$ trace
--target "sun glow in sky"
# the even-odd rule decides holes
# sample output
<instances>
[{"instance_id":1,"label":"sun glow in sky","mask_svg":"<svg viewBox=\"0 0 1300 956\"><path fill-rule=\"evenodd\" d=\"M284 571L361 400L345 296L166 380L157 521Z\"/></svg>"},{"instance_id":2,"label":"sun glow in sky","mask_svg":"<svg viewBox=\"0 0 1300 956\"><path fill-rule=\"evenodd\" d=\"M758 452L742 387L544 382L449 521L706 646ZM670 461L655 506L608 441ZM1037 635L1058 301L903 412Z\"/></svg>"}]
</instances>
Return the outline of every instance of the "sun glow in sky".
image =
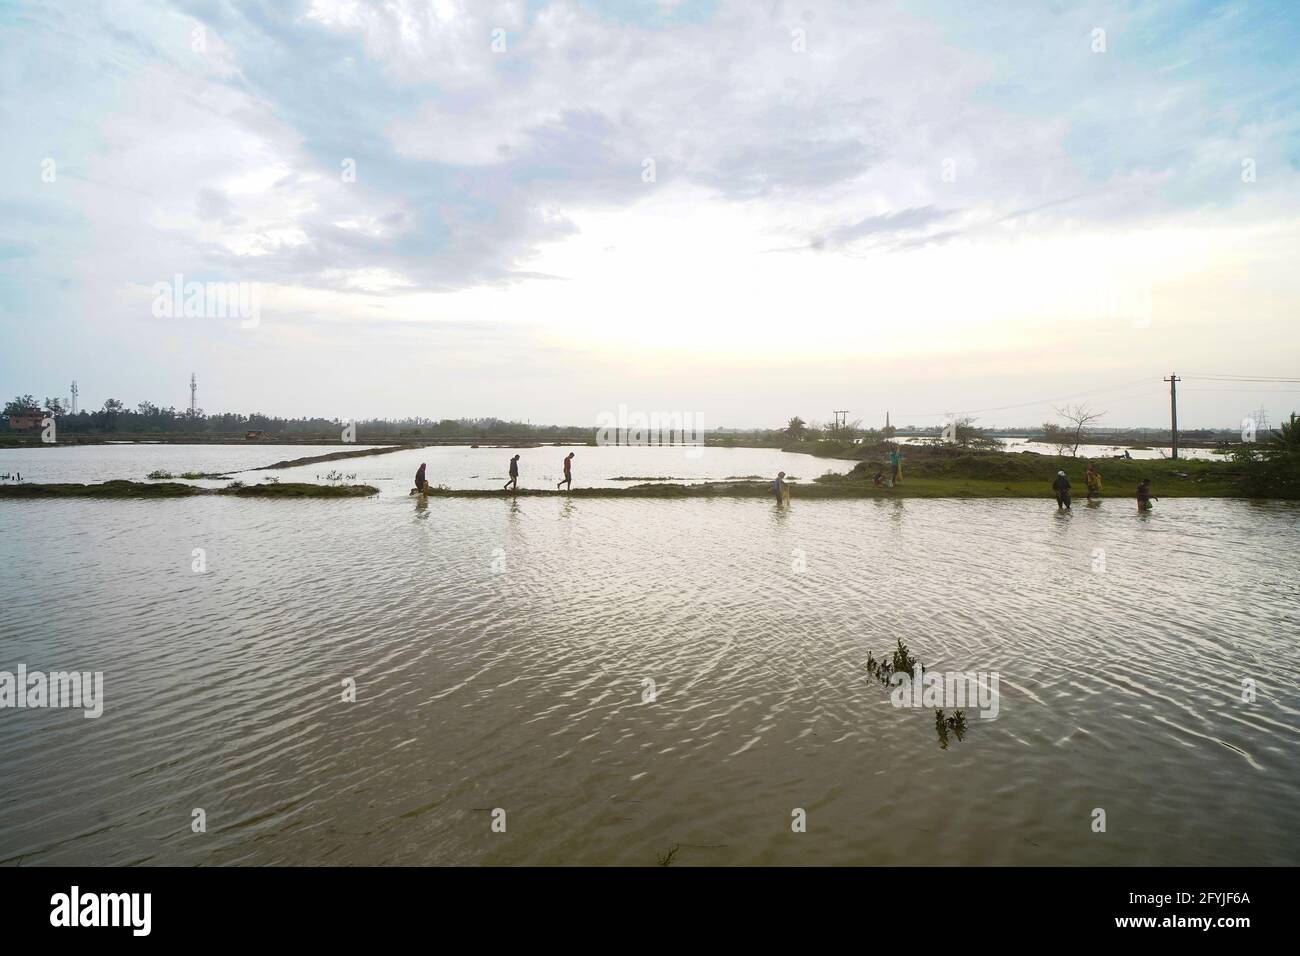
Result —
<instances>
[{"instance_id":1,"label":"sun glow in sky","mask_svg":"<svg viewBox=\"0 0 1300 956\"><path fill-rule=\"evenodd\" d=\"M0 173L0 375L8 394L62 395L75 377L90 408L110 397L182 406L193 370L206 409L342 416L493 416L578 425L617 405L697 412L711 425L770 426L847 407L866 423L934 424L947 411L974 410L981 424L1037 424L1060 396L1087 396L1112 425L1163 423L1170 370L1184 375L1183 424L1229 426L1263 404L1275 420L1300 405L1295 387L1198 384L1196 372L1293 377L1300 366L1300 91L1292 70L1300 10L1286 2L1034 3L978 12L960 2L651 3L193 3L125 2L99 13L37 3L4 6ZM257 283L263 304L255 329L224 318L155 318L149 289L179 273L188 280Z\"/></svg>"}]
</instances>

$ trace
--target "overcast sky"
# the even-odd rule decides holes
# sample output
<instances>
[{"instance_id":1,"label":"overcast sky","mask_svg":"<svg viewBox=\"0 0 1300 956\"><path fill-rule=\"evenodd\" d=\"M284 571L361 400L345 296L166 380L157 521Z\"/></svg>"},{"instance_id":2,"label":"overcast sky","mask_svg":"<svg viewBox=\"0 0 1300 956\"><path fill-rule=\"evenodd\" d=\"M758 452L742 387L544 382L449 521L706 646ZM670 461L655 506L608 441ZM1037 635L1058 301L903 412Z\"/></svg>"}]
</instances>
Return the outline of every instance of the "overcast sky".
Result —
<instances>
[{"instance_id":1,"label":"overcast sky","mask_svg":"<svg viewBox=\"0 0 1300 956\"><path fill-rule=\"evenodd\" d=\"M1059 401L1087 398L1110 425L1167 423L1169 372L1182 374L1180 423L1231 426L1262 404L1274 420L1300 406L1300 385L1240 385L1197 375L1300 376L1300 3L1282 2L690 2L155 2L19 4L0 3L0 386L4 394L65 395L76 377L85 408L110 398L185 406L192 371L205 409L336 416L494 416L581 425L616 407L698 413L707 425L766 426L846 409L866 423L938 424L947 411L972 411L983 425L1041 423ZM260 296L257 325L222 316L156 317L154 285L183 282L244 282Z\"/></svg>"}]
</instances>

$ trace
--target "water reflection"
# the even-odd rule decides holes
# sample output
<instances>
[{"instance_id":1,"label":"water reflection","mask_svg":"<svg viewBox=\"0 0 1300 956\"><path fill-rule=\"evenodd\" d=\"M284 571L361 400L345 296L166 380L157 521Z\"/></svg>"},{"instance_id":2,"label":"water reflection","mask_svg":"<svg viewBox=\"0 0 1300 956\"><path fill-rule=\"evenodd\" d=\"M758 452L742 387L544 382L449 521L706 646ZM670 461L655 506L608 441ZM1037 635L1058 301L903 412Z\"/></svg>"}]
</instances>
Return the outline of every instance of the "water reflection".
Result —
<instances>
[{"instance_id":1,"label":"water reflection","mask_svg":"<svg viewBox=\"0 0 1300 956\"><path fill-rule=\"evenodd\" d=\"M880 504L886 508L886 512L892 524L896 529L901 527L906 509L905 500L900 498L893 498L895 499L880 500Z\"/></svg>"}]
</instances>

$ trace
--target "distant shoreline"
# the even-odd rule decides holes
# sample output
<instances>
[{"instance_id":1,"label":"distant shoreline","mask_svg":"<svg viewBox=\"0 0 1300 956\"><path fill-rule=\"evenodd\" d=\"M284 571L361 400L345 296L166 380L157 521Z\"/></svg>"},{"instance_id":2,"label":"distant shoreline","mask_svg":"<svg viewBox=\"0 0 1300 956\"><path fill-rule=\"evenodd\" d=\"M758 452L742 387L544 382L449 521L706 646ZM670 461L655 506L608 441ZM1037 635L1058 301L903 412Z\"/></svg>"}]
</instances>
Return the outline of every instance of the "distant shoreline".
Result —
<instances>
[{"instance_id":1,"label":"distant shoreline","mask_svg":"<svg viewBox=\"0 0 1300 956\"><path fill-rule=\"evenodd\" d=\"M71 435L54 443L43 443L38 435L0 435L0 449L47 448L113 444L246 446L338 446L345 449L348 445L389 446L394 448L439 447L490 447L509 448L540 447L593 447L598 445L594 437L587 439L528 436L518 437L468 437L446 438L410 437L368 439L359 435L355 442L343 442L337 437L269 437L248 439L235 435L214 436L204 433L176 434L119 434ZM788 439L766 441L722 435L705 437L704 446L712 448L766 448L829 457L856 457L851 450L866 447L832 440L793 442ZM1089 436L1085 443L1108 448L1146 449L1170 446L1163 438L1117 439ZM1210 450L1223 447L1221 441L1180 439L1179 448ZM931 435L900 434L896 438L905 449L927 446L908 444L908 440L935 438ZM1041 441L1041 437L1018 435L990 435L998 441L1018 440ZM682 443L666 443L652 447L681 447ZM1232 443L1232 448L1253 447L1248 444Z\"/></svg>"}]
</instances>

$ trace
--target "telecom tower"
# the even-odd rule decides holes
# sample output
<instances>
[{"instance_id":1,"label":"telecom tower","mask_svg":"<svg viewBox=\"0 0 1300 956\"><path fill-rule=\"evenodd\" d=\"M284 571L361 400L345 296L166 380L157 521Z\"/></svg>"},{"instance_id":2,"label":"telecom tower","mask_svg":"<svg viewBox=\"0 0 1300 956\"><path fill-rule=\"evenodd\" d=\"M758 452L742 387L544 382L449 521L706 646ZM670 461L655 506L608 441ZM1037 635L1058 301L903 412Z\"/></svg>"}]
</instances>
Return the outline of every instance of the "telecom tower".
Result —
<instances>
[{"instance_id":1,"label":"telecom tower","mask_svg":"<svg viewBox=\"0 0 1300 956\"><path fill-rule=\"evenodd\" d=\"M78 397L79 392L76 380L73 380L71 386L71 407L70 414L76 415L77 411Z\"/></svg>"},{"instance_id":2,"label":"telecom tower","mask_svg":"<svg viewBox=\"0 0 1300 956\"><path fill-rule=\"evenodd\" d=\"M1270 426L1268 420L1267 410L1262 406L1255 411L1252 417L1255 419L1256 427L1256 435L1262 435L1270 430Z\"/></svg>"},{"instance_id":3,"label":"telecom tower","mask_svg":"<svg viewBox=\"0 0 1300 956\"><path fill-rule=\"evenodd\" d=\"M197 389L196 376L192 372L190 384L191 397L190 404L190 414L192 418L196 415L196 393Z\"/></svg>"}]
</instances>

